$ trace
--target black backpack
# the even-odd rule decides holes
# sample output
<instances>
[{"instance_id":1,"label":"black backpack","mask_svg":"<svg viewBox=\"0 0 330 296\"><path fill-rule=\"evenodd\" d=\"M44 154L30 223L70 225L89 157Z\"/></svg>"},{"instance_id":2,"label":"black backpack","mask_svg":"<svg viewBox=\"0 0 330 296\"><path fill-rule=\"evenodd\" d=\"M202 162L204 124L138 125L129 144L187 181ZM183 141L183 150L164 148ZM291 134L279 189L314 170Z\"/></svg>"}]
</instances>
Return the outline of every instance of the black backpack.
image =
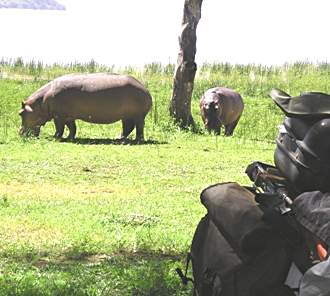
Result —
<instances>
[{"instance_id":1,"label":"black backpack","mask_svg":"<svg viewBox=\"0 0 330 296\"><path fill-rule=\"evenodd\" d=\"M294 295L292 291L283 284L287 276L291 263L285 243L262 219L263 214L254 201L254 194L246 188L234 183L225 183L210 186L201 192L201 201L208 211L207 215L200 220L194 235L188 260L192 262L194 289L195 295L204 296L275 296ZM179 271L183 280L187 282L187 277Z\"/></svg>"}]
</instances>

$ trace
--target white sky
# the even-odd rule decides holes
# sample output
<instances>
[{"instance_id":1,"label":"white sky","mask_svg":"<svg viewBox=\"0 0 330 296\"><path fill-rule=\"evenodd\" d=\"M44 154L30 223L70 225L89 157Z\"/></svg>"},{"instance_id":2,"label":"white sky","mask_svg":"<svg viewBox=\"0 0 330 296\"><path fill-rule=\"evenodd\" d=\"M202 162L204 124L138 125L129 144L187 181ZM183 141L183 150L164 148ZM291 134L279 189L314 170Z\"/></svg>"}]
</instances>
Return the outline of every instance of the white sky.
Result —
<instances>
[{"instance_id":1,"label":"white sky","mask_svg":"<svg viewBox=\"0 0 330 296\"><path fill-rule=\"evenodd\" d=\"M137 66L152 62L175 63L178 51L178 39L182 17L184 0L95 0L91 1L71 0L57 0L66 6L67 11L42 11L6 9L0 9L0 57L16 57L21 56L26 60L40 60L48 63L57 62L67 63L74 61L86 62L92 59L102 64L122 66L129 65ZM203 0L202 17L199 23L197 33L197 63L212 62L279 64L286 62L304 61L319 62L330 61L330 38L329 34L330 24L330 0Z\"/></svg>"}]
</instances>

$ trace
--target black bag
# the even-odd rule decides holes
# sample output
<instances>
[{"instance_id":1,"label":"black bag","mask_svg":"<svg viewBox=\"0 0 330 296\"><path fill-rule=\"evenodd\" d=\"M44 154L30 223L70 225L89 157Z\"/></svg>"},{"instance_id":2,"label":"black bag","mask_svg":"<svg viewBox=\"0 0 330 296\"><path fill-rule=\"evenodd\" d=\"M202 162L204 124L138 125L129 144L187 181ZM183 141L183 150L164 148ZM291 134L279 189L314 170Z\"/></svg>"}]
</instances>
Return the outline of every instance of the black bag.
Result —
<instances>
[{"instance_id":1,"label":"black bag","mask_svg":"<svg viewBox=\"0 0 330 296\"><path fill-rule=\"evenodd\" d=\"M292 206L294 210L295 214L295 218L300 225L301 225L316 237L320 239L330 248L330 192L324 193L318 191L314 191L312 192L307 192L303 193L297 197L294 201ZM330 289L330 283L329 285L329 291Z\"/></svg>"},{"instance_id":2,"label":"black bag","mask_svg":"<svg viewBox=\"0 0 330 296\"><path fill-rule=\"evenodd\" d=\"M330 260L329 256L330 248L330 192L324 193L317 191L301 193L293 202L293 208L295 212L295 217L298 223L302 226L303 232L310 245L312 250L314 249L314 254L324 261L314 265L304 275L300 283L300 291L299 295L304 296L311 296L330 295ZM315 243L321 244L328 254L319 254Z\"/></svg>"},{"instance_id":3,"label":"black bag","mask_svg":"<svg viewBox=\"0 0 330 296\"><path fill-rule=\"evenodd\" d=\"M269 95L281 109L285 113L286 117L283 123L283 127L276 141L276 149L274 155L274 161L276 166L294 189L297 194L307 191L319 190L322 191L330 191L330 184L329 180L330 174L330 95L318 92L302 93L300 96L292 97L284 92L274 88Z\"/></svg>"},{"instance_id":4,"label":"black bag","mask_svg":"<svg viewBox=\"0 0 330 296\"><path fill-rule=\"evenodd\" d=\"M200 221L194 235L189 256L192 262L195 291L195 295L204 296L275 296L294 295L292 291L283 285L291 263L283 241L262 219L263 214L254 201L254 194L247 189L235 183L226 183L210 186L201 192L201 201L208 211L207 215Z\"/></svg>"}]
</instances>

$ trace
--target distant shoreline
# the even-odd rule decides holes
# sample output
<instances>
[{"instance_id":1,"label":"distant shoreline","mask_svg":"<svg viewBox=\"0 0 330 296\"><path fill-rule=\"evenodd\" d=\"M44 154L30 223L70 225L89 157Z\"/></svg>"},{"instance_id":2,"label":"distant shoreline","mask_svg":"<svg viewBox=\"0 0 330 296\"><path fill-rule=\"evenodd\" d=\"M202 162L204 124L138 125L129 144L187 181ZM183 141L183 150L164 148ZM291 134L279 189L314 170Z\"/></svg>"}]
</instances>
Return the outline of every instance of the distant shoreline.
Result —
<instances>
[{"instance_id":1,"label":"distant shoreline","mask_svg":"<svg viewBox=\"0 0 330 296\"><path fill-rule=\"evenodd\" d=\"M17 1L13 0L8 1L0 0L0 9L20 9L41 10L65 10L66 8L65 6L61 4L54 0L21 0Z\"/></svg>"}]
</instances>

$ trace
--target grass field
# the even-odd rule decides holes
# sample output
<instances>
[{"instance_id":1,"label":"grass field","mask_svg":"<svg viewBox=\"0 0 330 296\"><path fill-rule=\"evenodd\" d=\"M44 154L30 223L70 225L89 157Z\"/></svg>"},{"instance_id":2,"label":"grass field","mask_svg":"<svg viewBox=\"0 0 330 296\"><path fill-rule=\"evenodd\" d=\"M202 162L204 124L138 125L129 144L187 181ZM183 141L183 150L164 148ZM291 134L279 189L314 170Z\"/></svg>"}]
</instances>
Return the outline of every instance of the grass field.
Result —
<instances>
[{"instance_id":1,"label":"grass field","mask_svg":"<svg viewBox=\"0 0 330 296\"><path fill-rule=\"evenodd\" d=\"M173 66L148 65L142 70L127 68L120 71L132 74L143 82L151 92L154 102L152 112L147 116L145 132L147 143L136 146L132 140L123 145L114 139L120 134L121 124L97 125L78 122L77 141L73 143L56 141L52 137L55 128L51 122L42 129L40 138L20 138L17 133L20 123L18 113L21 101L50 79L67 72L84 72L109 71L114 70L91 63L87 65L46 66L36 63L25 64L19 60L0 62L0 265L0 295L191 295L191 286L183 287L175 272L175 267L183 267L196 225L206 212L199 200L201 189L218 182L234 181L243 184L250 184L244 173L245 167L254 160L272 163L275 137L283 115L268 97L268 92L275 86L293 95L310 90L329 92L330 65L297 64L274 68L257 66L205 65L198 70L193 98L193 114L200 132L181 131L172 123L168 110L171 95ZM242 94L245 104L245 110L233 137L228 138L205 134L198 110L198 99L205 89L220 85L236 89Z\"/></svg>"}]
</instances>

